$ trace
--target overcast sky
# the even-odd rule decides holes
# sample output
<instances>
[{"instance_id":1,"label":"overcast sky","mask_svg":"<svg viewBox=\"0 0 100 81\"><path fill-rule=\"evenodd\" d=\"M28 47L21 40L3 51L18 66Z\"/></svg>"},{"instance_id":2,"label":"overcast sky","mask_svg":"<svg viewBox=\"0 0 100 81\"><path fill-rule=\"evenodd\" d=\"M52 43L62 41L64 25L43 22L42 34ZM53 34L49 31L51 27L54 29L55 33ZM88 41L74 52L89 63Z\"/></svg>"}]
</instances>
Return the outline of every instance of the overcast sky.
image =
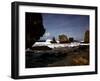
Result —
<instances>
[{"instance_id":1,"label":"overcast sky","mask_svg":"<svg viewBox=\"0 0 100 81\"><path fill-rule=\"evenodd\" d=\"M43 23L44 27L46 30L46 31L43 37L41 38L44 39L49 39L47 38L52 39L50 38L55 37L57 39L59 35L64 34L68 36L68 37L72 37L76 40L78 40L82 41L84 36L84 32L87 30L89 30L89 16L85 15L75 15L61 14L48 14L44 13L46 14L42 14L43 18Z\"/></svg>"}]
</instances>

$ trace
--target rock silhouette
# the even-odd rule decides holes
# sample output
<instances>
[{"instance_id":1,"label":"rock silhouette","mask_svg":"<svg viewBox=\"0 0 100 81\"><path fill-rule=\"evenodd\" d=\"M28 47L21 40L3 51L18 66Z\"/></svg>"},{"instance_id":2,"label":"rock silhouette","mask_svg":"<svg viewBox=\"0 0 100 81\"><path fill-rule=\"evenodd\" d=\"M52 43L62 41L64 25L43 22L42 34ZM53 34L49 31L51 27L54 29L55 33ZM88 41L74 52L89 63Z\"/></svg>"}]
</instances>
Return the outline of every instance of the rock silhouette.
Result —
<instances>
[{"instance_id":1,"label":"rock silhouette","mask_svg":"<svg viewBox=\"0 0 100 81\"><path fill-rule=\"evenodd\" d=\"M53 37L51 43L57 43L55 37Z\"/></svg>"},{"instance_id":2,"label":"rock silhouette","mask_svg":"<svg viewBox=\"0 0 100 81\"><path fill-rule=\"evenodd\" d=\"M25 32L26 30L26 43L25 41L26 45L26 49L29 48L31 49L33 44L40 39L41 35L42 37L45 32L45 30L43 26L43 22L42 15L39 13L31 13L27 12L26 11L25 16L26 20L25 18L26 22L25 20L26 27Z\"/></svg>"},{"instance_id":3,"label":"rock silhouette","mask_svg":"<svg viewBox=\"0 0 100 81\"><path fill-rule=\"evenodd\" d=\"M63 34L61 35L59 35L59 42L62 43L69 43L69 40L67 36Z\"/></svg>"},{"instance_id":4,"label":"rock silhouette","mask_svg":"<svg viewBox=\"0 0 100 81\"><path fill-rule=\"evenodd\" d=\"M73 42L74 40L73 36L72 38L71 36L69 39L69 42Z\"/></svg>"},{"instance_id":5,"label":"rock silhouette","mask_svg":"<svg viewBox=\"0 0 100 81\"><path fill-rule=\"evenodd\" d=\"M85 33L84 38L84 43L89 43L89 31L88 29Z\"/></svg>"}]
</instances>

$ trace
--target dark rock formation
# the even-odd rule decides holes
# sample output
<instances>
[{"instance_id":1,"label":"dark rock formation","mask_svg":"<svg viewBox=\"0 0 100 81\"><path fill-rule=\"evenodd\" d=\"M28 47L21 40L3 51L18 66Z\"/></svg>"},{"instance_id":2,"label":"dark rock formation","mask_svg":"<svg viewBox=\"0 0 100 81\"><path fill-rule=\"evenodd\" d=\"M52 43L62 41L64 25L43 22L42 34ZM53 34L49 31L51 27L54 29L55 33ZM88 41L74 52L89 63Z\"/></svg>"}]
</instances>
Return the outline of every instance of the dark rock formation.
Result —
<instances>
[{"instance_id":1,"label":"dark rock formation","mask_svg":"<svg viewBox=\"0 0 100 81\"><path fill-rule=\"evenodd\" d=\"M59 39L60 43L69 43L69 40L67 36L63 34L61 35L59 35Z\"/></svg>"},{"instance_id":2,"label":"dark rock formation","mask_svg":"<svg viewBox=\"0 0 100 81\"><path fill-rule=\"evenodd\" d=\"M41 35L42 37L45 32L45 28L44 30L43 24L42 15L39 13L28 13L26 12L25 16L26 20L25 18L26 22L25 20L26 30L25 29L26 33L26 43L25 41L26 45L26 49L29 48L31 49L33 44L40 39Z\"/></svg>"},{"instance_id":3,"label":"dark rock formation","mask_svg":"<svg viewBox=\"0 0 100 81\"><path fill-rule=\"evenodd\" d=\"M74 40L73 36L72 38L71 36L69 39L69 42L73 42Z\"/></svg>"},{"instance_id":4,"label":"dark rock formation","mask_svg":"<svg viewBox=\"0 0 100 81\"><path fill-rule=\"evenodd\" d=\"M89 31L88 29L85 33L84 38L84 43L89 43Z\"/></svg>"},{"instance_id":5,"label":"dark rock formation","mask_svg":"<svg viewBox=\"0 0 100 81\"><path fill-rule=\"evenodd\" d=\"M47 46L36 46L32 47L32 50L45 50L43 51L48 50L52 50L52 48L50 48Z\"/></svg>"},{"instance_id":6,"label":"dark rock formation","mask_svg":"<svg viewBox=\"0 0 100 81\"><path fill-rule=\"evenodd\" d=\"M51 43L57 43L55 37L53 37Z\"/></svg>"}]
</instances>

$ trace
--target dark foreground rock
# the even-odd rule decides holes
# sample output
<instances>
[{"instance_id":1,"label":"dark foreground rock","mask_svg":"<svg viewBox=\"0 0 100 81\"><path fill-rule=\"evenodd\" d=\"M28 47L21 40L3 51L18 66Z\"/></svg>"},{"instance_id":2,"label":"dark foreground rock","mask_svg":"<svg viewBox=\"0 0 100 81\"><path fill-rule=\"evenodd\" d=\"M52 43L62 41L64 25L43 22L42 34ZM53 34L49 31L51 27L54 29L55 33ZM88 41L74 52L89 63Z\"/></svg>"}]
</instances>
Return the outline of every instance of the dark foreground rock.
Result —
<instances>
[{"instance_id":1,"label":"dark foreground rock","mask_svg":"<svg viewBox=\"0 0 100 81\"><path fill-rule=\"evenodd\" d=\"M35 50L26 52L26 68L30 68L41 67L49 67L64 66L69 66L84 65L88 65L89 63L89 46L80 46L71 48L66 47L60 48L55 48L51 50Z\"/></svg>"},{"instance_id":2,"label":"dark foreground rock","mask_svg":"<svg viewBox=\"0 0 100 81\"><path fill-rule=\"evenodd\" d=\"M26 34L25 37L26 35L25 40L26 40L25 43L26 47L25 45L26 49L29 48L31 49L33 44L41 38L39 37L42 37L45 32L45 27L44 29L43 23L42 14L40 13L36 13L26 12L25 15L25 19L26 17L25 22L25 30Z\"/></svg>"},{"instance_id":3,"label":"dark foreground rock","mask_svg":"<svg viewBox=\"0 0 100 81\"><path fill-rule=\"evenodd\" d=\"M52 50L52 48L50 48L47 46L35 46L31 48L33 49L31 50Z\"/></svg>"}]
</instances>

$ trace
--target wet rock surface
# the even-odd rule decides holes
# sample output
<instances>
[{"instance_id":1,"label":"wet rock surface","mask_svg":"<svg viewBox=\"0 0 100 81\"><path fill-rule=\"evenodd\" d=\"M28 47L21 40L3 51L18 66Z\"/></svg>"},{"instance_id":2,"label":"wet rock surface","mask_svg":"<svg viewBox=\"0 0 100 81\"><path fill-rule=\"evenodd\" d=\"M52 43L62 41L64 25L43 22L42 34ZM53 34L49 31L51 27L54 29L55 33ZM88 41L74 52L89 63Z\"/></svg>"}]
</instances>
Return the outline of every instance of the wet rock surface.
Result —
<instances>
[{"instance_id":1,"label":"wet rock surface","mask_svg":"<svg viewBox=\"0 0 100 81\"><path fill-rule=\"evenodd\" d=\"M70 47L56 48L55 48L51 50L44 50L46 49L39 50L35 50L35 49L32 51L26 51L26 68L30 68L43 67L49 67L64 66L69 66L84 65L88 65L89 63L89 46L77 46L79 47L68 48Z\"/></svg>"}]
</instances>

